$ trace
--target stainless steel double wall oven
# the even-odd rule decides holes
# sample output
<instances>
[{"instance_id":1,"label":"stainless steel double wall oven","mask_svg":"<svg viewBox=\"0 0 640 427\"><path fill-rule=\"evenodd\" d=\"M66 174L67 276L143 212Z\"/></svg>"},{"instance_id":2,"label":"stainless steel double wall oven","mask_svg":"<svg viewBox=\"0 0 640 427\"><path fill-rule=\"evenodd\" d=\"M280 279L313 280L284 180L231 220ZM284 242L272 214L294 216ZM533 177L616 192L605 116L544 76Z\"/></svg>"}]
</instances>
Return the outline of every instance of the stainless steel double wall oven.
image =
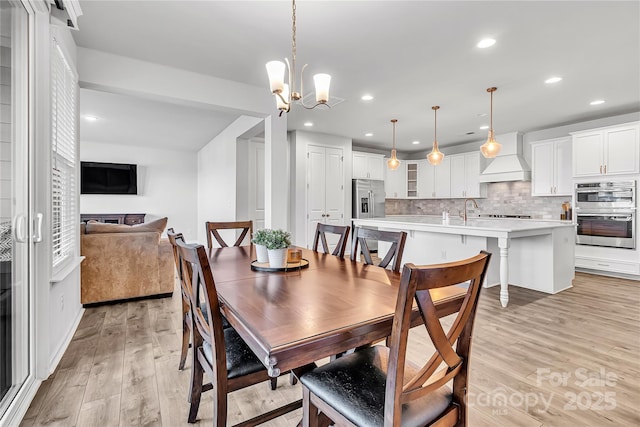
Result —
<instances>
[{"instance_id":1,"label":"stainless steel double wall oven","mask_svg":"<svg viewBox=\"0 0 640 427\"><path fill-rule=\"evenodd\" d=\"M632 249L636 247L636 215L637 211L636 196L636 180L630 180L612 181L606 181L583 183L576 183L575 188L575 198L577 229L577 244L609 247L626 248Z\"/></svg>"}]
</instances>

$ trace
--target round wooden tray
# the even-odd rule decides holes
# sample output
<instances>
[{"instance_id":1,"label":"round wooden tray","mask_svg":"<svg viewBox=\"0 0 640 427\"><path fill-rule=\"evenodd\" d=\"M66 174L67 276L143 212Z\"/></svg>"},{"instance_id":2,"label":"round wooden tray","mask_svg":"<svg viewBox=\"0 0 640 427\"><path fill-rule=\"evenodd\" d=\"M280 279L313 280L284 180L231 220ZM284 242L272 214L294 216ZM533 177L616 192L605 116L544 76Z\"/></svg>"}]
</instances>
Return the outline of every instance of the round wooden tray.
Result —
<instances>
[{"instance_id":1,"label":"round wooden tray","mask_svg":"<svg viewBox=\"0 0 640 427\"><path fill-rule=\"evenodd\" d=\"M251 269L254 271L275 272L284 271L292 271L307 268L309 267L309 261L303 258L299 264L298 262L292 263L288 263L286 267L270 267L268 262L264 263L260 263L255 260L251 262Z\"/></svg>"}]
</instances>

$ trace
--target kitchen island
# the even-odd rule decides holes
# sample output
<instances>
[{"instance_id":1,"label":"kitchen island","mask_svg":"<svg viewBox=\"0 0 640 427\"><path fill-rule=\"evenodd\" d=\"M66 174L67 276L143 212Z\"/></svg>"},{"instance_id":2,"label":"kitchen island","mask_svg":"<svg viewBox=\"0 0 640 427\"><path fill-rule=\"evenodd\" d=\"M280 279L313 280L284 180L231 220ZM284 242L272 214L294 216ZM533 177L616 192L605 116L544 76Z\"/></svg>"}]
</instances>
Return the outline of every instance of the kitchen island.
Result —
<instances>
[{"instance_id":1,"label":"kitchen island","mask_svg":"<svg viewBox=\"0 0 640 427\"><path fill-rule=\"evenodd\" d=\"M487 219L471 218L465 223L462 219L456 218L445 220L435 216L393 216L384 218L364 219L353 219L354 225L392 231L402 230L408 233L402 262L420 265L440 263L463 259L476 255L481 250L485 250L493 254L486 276L485 287L500 284L500 301L503 307L507 306L509 298L508 291L509 284L548 293L556 293L571 287L574 276L575 225L567 221L551 221L520 219ZM379 252L385 253L389 246L380 241Z\"/></svg>"}]
</instances>

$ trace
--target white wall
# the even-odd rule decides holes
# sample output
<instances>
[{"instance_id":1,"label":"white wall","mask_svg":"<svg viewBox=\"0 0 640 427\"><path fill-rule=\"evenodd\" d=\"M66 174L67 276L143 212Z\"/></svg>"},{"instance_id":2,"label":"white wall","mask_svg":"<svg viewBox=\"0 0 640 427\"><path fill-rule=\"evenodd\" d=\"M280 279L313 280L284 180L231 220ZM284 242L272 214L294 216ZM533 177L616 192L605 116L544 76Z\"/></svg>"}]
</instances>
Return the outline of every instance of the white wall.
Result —
<instances>
[{"instance_id":1,"label":"white wall","mask_svg":"<svg viewBox=\"0 0 640 427\"><path fill-rule=\"evenodd\" d=\"M304 247L306 246L306 227L307 223L306 212L307 157L308 145L339 147L343 149L344 161L344 178L345 198L344 202L345 210L345 225L350 225L351 211L352 147L352 139L334 135L297 131L290 134L290 141L289 145L291 174L290 181L291 204L290 209L290 224L288 228L292 233L293 244Z\"/></svg>"},{"instance_id":2,"label":"white wall","mask_svg":"<svg viewBox=\"0 0 640 427\"><path fill-rule=\"evenodd\" d=\"M197 152L140 147L130 145L81 141L80 155L81 161L88 161L136 164L138 177L138 195L80 195L80 210L82 214L95 213L146 213L145 222L168 216L168 227L172 227L178 232L183 233L187 242L197 238Z\"/></svg>"},{"instance_id":3,"label":"white wall","mask_svg":"<svg viewBox=\"0 0 640 427\"><path fill-rule=\"evenodd\" d=\"M246 164L249 156L238 157L238 138L262 121L257 117L241 116L218 135L197 153L197 239L201 244L206 244L206 238L205 221L231 221L247 219L237 217L237 204L238 190L237 167L238 162ZM240 186L246 188L246 183ZM247 150L241 150L243 154ZM223 237L228 237L222 233Z\"/></svg>"}]
</instances>

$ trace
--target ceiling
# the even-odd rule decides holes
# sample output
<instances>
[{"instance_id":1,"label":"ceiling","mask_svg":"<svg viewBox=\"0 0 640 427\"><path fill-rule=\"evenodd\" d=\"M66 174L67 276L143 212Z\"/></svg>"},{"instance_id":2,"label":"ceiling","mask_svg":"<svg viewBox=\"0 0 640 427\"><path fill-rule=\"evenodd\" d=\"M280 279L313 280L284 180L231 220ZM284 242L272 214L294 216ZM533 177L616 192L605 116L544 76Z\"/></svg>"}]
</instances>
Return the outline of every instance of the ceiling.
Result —
<instances>
[{"instance_id":1,"label":"ceiling","mask_svg":"<svg viewBox=\"0 0 640 427\"><path fill-rule=\"evenodd\" d=\"M197 151L235 120L238 115L235 114L190 107L129 96L86 89L80 89L80 108L81 112L80 133L82 141L115 143L128 145ZM94 117L99 119L91 122L86 118Z\"/></svg>"},{"instance_id":2,"label":"ceiling","mask_svg":"<svg viewBox=\"0 0 640 427\"><path fill-rule=\"evenodd\" d=\"M478 129L489 122L489 95L485 89L495 85L493 125L497 134L514 131L525 132L640 110L640 1L612 1L491 1L297 1L298 63L307 63L306 88L312 88L311 75L321 71L332 75L331 95L345 100L331 109L306 110L296 105L288 116L288 129L335 134L352 138L355 144L375 148L391 147L391 118L397 118L397 146L400 151L417 151L429 149L434 135L433 105L438 105L438 140L441 147L485 139L487 131ZM180 68L267 88L266 61L291 57L291 3L287 1L80 1L84 14L79 18L75 41L80 46ZM195 133L194 122L205 116L217 125L200 121L205 132L216 132L232 115L181 107L184 122L174 124ZM477 49L476 43L487 36L498 41L488 49ZM178 128L170 139L178 144L189 144ZM177 107L157 102L157 124L164 120L160 109ZM559 83L546 85L544 81L553 75L564 78ZM97 111L101 96L94 93L89 97ZM88 114L89 103L82 95L81 113ZM123 105L147 101L119 98ZM592 107L589 102L600 98L606 103ZM362 94L372 94L373 101L361 101ZM131 122L130 115L120 114L120 118ZM148 115L148 125L152 127L154 117ZM313 127L302 125L309 120Z\"/></svg>"}]
</instances>

